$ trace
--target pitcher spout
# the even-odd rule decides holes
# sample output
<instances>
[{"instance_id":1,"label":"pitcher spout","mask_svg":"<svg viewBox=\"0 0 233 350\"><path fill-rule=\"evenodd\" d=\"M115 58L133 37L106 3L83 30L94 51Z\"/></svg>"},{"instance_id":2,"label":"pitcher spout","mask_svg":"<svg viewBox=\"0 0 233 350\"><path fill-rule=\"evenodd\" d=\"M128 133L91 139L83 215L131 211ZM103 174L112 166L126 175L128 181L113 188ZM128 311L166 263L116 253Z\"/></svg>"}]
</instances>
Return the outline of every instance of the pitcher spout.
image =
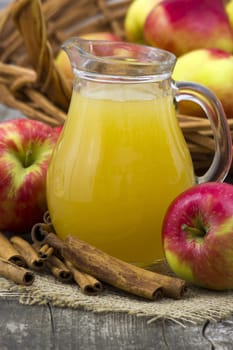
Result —
<instances>
[{"instance_id":1,"label":"pitcher spout","mask_svg":"<svg viewBox=\"0 0 233 350\"><path fill-rule=\"evenodd\" d=\"M94 75L111 76L112 79L114 76L121 77L121 79L132 80L145 77L145 79L152 78L155 80L163 80L171 76L177 58L171 53L164 50L143 45L129 43L121 41L93 40L85 39L77 37L73 37L63 43L62 48L67 54L70 60L74 73L81 74L84 72Z\"/></svg>"},{"instance_id":2,"label":"pitcher spout","mask_svg":"<svg viewBox=\"0 0 233 350\"><path fill-rule=\"evenodd\" d=\"M73 70L81 68L84 63L86 60L86 56L89 50L89 46L90 44L88 40L85 40L78 37L73 37L75 38L70 38L64 42L61 46L61 48L65 51L68 56L71 65Z\"/></svg>"}]
</instances>

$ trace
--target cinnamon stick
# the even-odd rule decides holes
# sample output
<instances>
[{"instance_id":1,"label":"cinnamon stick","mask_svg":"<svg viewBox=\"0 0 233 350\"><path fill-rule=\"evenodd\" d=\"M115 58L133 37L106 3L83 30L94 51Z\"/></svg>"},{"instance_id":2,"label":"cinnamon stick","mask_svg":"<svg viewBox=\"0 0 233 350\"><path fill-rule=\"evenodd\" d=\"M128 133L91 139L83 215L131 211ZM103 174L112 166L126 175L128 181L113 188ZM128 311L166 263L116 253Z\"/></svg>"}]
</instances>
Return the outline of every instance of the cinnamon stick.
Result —
<instances>
[{"instance_id":1,"label":"cinnamon stick","mask_svg":"<svg viewBox=\"0 0 233 350\"><path fill-rule=\"evenodd\" d=\"M34 280L34 274L23 267L15 265L9 261L2 258L0 258L0 274L1 276L13 281L18 284L28 286L32 284Z\"/></svg>"},{"instance_id":2,"label":"cinnamon stick","mask_svg":"<svg viewBox=\"0 0 233 350\"><path fill-rule=\"evenodd\" d=\"M77 238L70 236L63 240L60 239L56 234L46 230L46 226L38 224L32 231L32 239L36 241L45 242L52 246L59 251L60 251L64 258L71 261L74 266L80 270L93 276L99 280L136 295L144 297L153 300L160 298L164 294L165 296L177 299L181 298L186 288L186 283L181 279L164 275L143 269L125 262L113 257L102 251Z\"/></svg>"},{"instance_id":3,"label":"cinnamon stick","mask_svg":"<svg viewBox=\"0 0 233 350\"><path fill-rule=\"evenodd\" d=\"M45 223L52 226L52 223L51 218L49 212L50 211L45 211L44 216L43 214L43 219L44 223Z\"/></svg>"},{"instance_id":4,"label":"cinnamon stick","mask_svg":"<svg viewBox=\"0 0 233 350\"><path fill-rule=\"evenodd\" d=\"M64 242L58 238L56 234L55 233L55 238L57 238L57 242L55 244L51 245L49 241L48 242L45 240L45 236L47 236L50 232L54 233L54 229L52 224L42 223L36 223L32 228L31 233L31 237L34 245L39 252L42 249L43 252L43 246L46 245L52 248L54 253L50 255L56 255L59 259L63 260L64 259L61 253L63 247L58 245ZM45 260L47 260L45 256Z\"/></svg>"},{"instance_id":5,"label":"cinnamon stick","mask_svg":"<svg viewBox=\"0 0 233 350\"><path fill-rule=\"evenodd\" d=\"M38 255L39 255L41 259L46 260L51 256L52 256L54 252L54 248L48 245L49 244L46 244L42 245L42 246L38 248Z\"/></svg>"},{"instance_id":6,"label":"cinnamon stick","mask_svg":"<svg viewBox=\"0 0 233 350\"><path fill-rule=\"evenodd\" d=\"M18 252L19 252L19 254L23 256L26 262L27 266L33 269L34 270L40 271L44 269L45 268L45 264L44 262L38 255L30 243L18 236L14 236L10 238L10 241Z\"/></svg>"},{"instance_id":7,"label":"cinnamon stick","mask_svg":"<svg viewBox=\"0 0 233 350\"><path fill-rule=\"evenodd\" d=\"M65 262L67 266L70 270L72 272L74 281L78 284L81 290L84 294L91 295L97 295L102 292L103 288L102 283L92 276L80 271L76 268L74 266L69 260L66 260Z\"/></svg>"},{"instance_id":8,"label":"cinnamon stick","mask_svg":"<svg viewBox=\"0 0 233 350\"><path fill-rule=\"evenodd\" d=\"M185 282L181 279L164 275L147 270L133 265L111 256L104 252L77 238L69 235L65 240L65 244L63 250L63 255L71 260L75 266L103 281L118 288L137 295L145 297L149 299L156 299L158 290L161 294L161 288L164 295L176 299L180 299L185 289Z\"/></svg>"},{"instance_id":9,"label":"cinnamon stick","mask_svg":"<svg viewBox=\"0 0 233 350\"><path fill-rule=\"evenodd\" d=\"M19 266L26 267L26 262L24 258L15 248L4 234L0 232L0 257L15 264Z\"/></svg>"},{"instance_id":10,"label":"cinnamon stick","mask_svg":"<svg viewBox=\"0 0 233 350\"><path fill-rule=\"evenodd\" d=\"M46 261L46 264L49 269L53 275L57 278L62 282L67 282L71 281L72 277L73 277L71 272L69 268L57 257L55 255L51 255Z\"/></svg>"},{"instance_id":11,"label":"cinnamon stick","mask_svg":"<svg viewBox=\"0 0 233 350\"><path fill-rule=\"evenodd\" d=\"M51 231L51 225L43 223L39 223L32 226L31 236L33 241L37 246L41 245L41 248L46 245L54 249L54 254L57 254L58 256L62 256L62 250L64 242L60 239L52 232L52 245L49 238L47 242L46 239ZM76 268L69 259L64 259L65 263L71 272L72 272L74 281L78 284L81 290L84 294L93 295L98 295L102 290L102 283L92 276Z\"/></svg>"},{"instance_id":12,"label":"cinnamon stick","mask_svg":"<svg viewBox=\"0 0 233 350\"><path fill-rule=\"evenodd\" d=\"M98 295L103 289L103 287L100 281L99 281L95 278L83 272L82 272L76 268L74 266L69 260L64 260L64 262L67 267L72 274L74 280L79 286L82 292L85 294L95 296L93 295ZM54 248L52 247L48 244L42 244L40 247L40 242L34 242L34 243L38 250L38 254L46 260L48 260L48 266L52 272L52 273L61 280L63 280L57 275L61 274L62 270L57 268L52 270L52 265L49 260L54 259L51 254L55 253ZM61 252L60 254L61 249L56 249L56 251L60 256ZM48 229L49 226L41 224L42 227L46 227ZM41 226L36 224L37 228ZM42 238L41 234L39 234L40 236L38 237ZM34 239L35 241L35 236L33 235ZM56 246L57 248L58 246L58 242ZM34 229L35 231L35 226ZM50 258L51 255L51 259Z\"/></svg>"},{"instance_id":13,"label":"cinnamon stick","mask_svg":"<svg viewBox=\"0 0 233 350\"><path fill-rule=\"evenodd\" d=\"M45 242L46 237L50 231L54 233L54 230L51 224L42 222L43 223L38 223L34 224L31 230L31 236L33 243L42 246L43 244L47 244L49 243Z\"/></svg>"},{"instance_id":14,"label":"cinnamon stick","mask_svg":"<svg viewBox=\"0 0 233 350\"><path fill-rule=\"evenodd\" d=\"M119 271L119 267L115 267L112 261L104 261L102 265L101 259L94 257L94 260L91 261L92 257L88 256L85 257L87 251L80 253L78 248L78 252L74 246L70 247L66 242L58 238L55 233L51 232L47 233L43 230L44 237L44 241L52 246L62 254L66 259L71 261L75 267L84 272L102 281L112 285L118 288L128 292L151 300L155 300L161 298L163 294L162 285L158 281L138 278L138 276L131 272L131 267L135 268L133 265L129 265L129 269L125 270L127 266L123 265L122 271ZM83 255L83 262L78 260L77 255ZM39 234L38 238L41 239L43 235ZM123 272L123 278L120 276ZM35 240L36 235L33 235ZM102 266L100 268L99 262Z\"/></svg>"}]
</instances>

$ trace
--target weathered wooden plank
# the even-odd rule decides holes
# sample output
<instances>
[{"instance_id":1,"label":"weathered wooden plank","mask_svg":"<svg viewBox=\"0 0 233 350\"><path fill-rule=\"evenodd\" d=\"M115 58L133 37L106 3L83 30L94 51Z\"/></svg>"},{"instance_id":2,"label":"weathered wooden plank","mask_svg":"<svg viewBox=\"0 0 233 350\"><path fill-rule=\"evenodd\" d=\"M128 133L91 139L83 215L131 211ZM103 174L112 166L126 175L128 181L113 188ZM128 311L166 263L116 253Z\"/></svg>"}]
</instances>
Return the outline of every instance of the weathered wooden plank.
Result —
<instances>
[{"instance_id":1,"label":"weathered wooden plank","mask_svg":"<svg viewBox=\"0 0 233 350\"><path fill-rule=\"evenodd\" d=\"M226 320L221 321L223 322L213 323L214 324L208 323L208 324L204 332L204 335L209 341L212 345L211 349L216 350L232 350L233 348L233 318L230 318Z\"/></svg>"},{"instance_id":2,"label":"weathered wooden plank","mask_svg":"<svg viewBox=\"0 0 233 350\"><path fill-rule=\"evenodd\" d=\"M118 313L96 314L87 311L53 307L52 308L47 305L41 306L36 305L32 306L26 306L19 304L14 300L0 300L0 308L1 312L0 323L0 350L6 350L31 349L35 350L48 349L64 349L69 350L73 349L84 350L119 350L123 349L132 350L152 350L156 349L167 350L171 349L188 350L215 349L228 350L232 349L233 323L233 319L215 323L209 323L206 327L188 324L184 326L180 325L168 320L163 321L159 320L152 323L148 323L148 318Z\"/></svg>"}]
</instances>

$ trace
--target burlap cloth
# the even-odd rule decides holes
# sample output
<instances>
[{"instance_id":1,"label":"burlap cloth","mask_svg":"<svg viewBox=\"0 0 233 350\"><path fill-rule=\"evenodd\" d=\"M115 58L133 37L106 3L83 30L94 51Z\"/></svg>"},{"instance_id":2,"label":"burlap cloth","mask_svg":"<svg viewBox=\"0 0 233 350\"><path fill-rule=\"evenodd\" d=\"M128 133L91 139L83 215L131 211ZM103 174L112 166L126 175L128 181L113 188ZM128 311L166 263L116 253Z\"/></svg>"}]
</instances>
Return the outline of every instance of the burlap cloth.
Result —
<instances>
[{"instance_id":1,"label":"burlap cloth","mask_svg":"<svg viewBox=\"0 0 233 350\"><path fill-rule=\"evenodd\" d=\"M29 305L38 304L42 305L49 303L54 306L72 308L80 308L96 312L123 312L140 316L148 316L148 322L152 322L158 319L169 319L179 323L184 323L189 322L195 324L199 324L208 321L219 321L232 315L233 309L233 291L219 292L211 291L190 286L184 296L181 300L176 300L165 298L158 301L150 301L137 297L131 295L104 284L104 291L98 296L90 296L84 295L76 284L65 284L60 282L51 275L35 273L35 281L31 286L27 287L20 286L4 278L0 278L0 298L17 298L21 304Z\"/></svg>"}]
</instances>

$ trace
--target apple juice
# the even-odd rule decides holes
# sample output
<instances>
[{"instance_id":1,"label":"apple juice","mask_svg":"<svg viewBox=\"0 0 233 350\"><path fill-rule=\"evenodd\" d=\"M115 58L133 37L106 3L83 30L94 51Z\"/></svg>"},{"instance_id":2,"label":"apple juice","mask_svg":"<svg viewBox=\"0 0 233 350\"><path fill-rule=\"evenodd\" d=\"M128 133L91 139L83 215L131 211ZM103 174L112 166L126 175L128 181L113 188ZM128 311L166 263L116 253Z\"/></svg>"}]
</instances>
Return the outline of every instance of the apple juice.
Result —
<instances>
[{"instance_id":1,"label":"apple juice","mask_svg":"<svg viewBox=\"0 0 233 350\"><path fill-rule=\"evenodd\" d=\"M81 95L76 89L73 93L66 123L61 136L53 152L47 175L47 194L48 206L53 224L58 235L63 238L70 234L75 235L93 245L120 259L142 266L147 266L164 257L161 236L161 228L164 215L171 201L182 191L194 184L195 180L191 158L182 133L178 124L172 96L162 93L158 95L136 84L114 85L109 88L107 83L97 88L84 90Z\"/></svg>"}]
</instances>

